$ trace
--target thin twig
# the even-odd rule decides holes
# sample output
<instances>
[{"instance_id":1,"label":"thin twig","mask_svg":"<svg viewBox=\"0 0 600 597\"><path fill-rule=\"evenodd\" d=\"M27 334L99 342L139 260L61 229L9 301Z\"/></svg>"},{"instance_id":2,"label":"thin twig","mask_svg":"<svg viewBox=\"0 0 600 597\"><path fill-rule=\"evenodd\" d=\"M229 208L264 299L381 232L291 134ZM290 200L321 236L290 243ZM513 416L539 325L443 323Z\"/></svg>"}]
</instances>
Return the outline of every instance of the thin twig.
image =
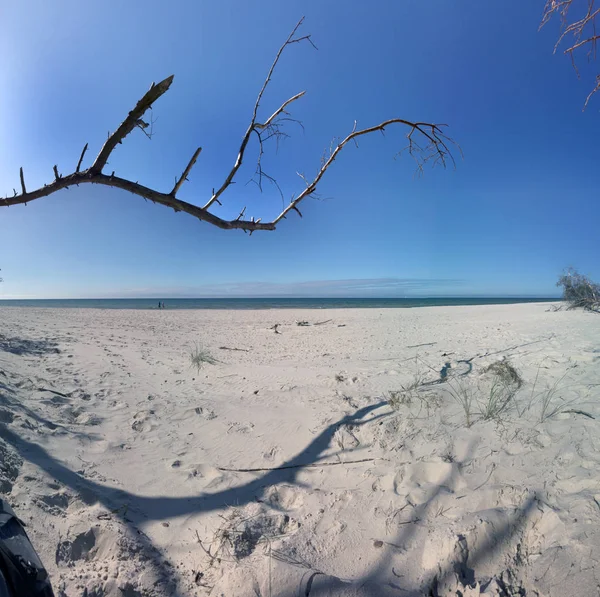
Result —
<instances>
[{"instance_id":1,"label":"thin twig","mask_svg":"<svg viewBox=\"0 0 600 597\"><path fill-rule=\"evenodd\" d=\"M285 217L290 210L295 210L302 217L297 205L308 196L313 195L316 190L318 184L327 170L347 143L361 136L383 130L388 126L395 124L400 124L410 127L407 136L408 142L407 151L416 159L419 169L433 158L433 164L440 164L445 167L449 159L455 166L455 161L448 145L455 143L442 132L443 124L435 124L420 122L412 122L398 118L385 121L375 126L360 130L353 130L347 137L337 144L323 164L312 182L308 183L306 187L280 214L272 223L276 224ZM427 140L427 144L424 148L417 144L413 138L415 131L422 135Z\"/></svg>"},{"instance_id":2,"label":"thin twig","mask_svg":"<svg viewBox=\"0 0 600 597\"><path fill-rule=\"evenodd\" d=\"M217 470L229 472L258 472L304 468L318 468L324 466L331 466L371 462L377 460L386 460L381 458L367 458L365 459L354 460L335 462L309 463L305 464L291 465L286 465L278 467L256 468L237 469L235 468L217 467Z\"/></svg>"},{"instance_id":3,"label":"thin twig","mask_svg":"<svg viewBox=\"0 0 600 597\"><path fill-rule=\"evenodd\" d=\"M46 391L65 398L70 398L70 395L59 392L55 390L50 389L48 388L40 387L39 386L38 391Z\"/></svg>"},{"instance_id":4,"label":"thin twig","mask_svg":"<svg viewBox=\"0 0 600 597\"><path fill-rule=\"evenodd\" d=\"M570 409L562 411L563 413L578 414L586 417L591 419L595 419L595 417L591 414L587 412L577 409Z\"/></svg>"},{"instance_id":5,"label":"thin twig","mask_svg":"<svg viewBox=\"0 0 600 597\"><path fill-rule=\"evenodd\" d=\"M485 485L488 482L492 475L495 469L496 465L494 462L492 465L492 468L488 476L485 481L473 489L472 491L475 491L479 489Z\"/></svg>"},{"instance_id":6,"label":"thin twig","mask_svg":"<svg viewBox=\"0 0 600 597\"><path fill-rule=\"evenodd\" d=\"M258 129L265 128L265 124L257 126L257 116L260 103L282 54L284 50L288 45L304 40L310 40L310 36L305 36L301 38L294 38L295 33L305 20L303 16L298 22L286 40L279 49L258 95L254 107L251 121L242 139L236 160L233 167L222 184L205 205L203 209L208 209L233 182L235 176L243 162L245 151L252 133ZM275 118L284 110L287 105L304 94L304 91L288 100L266 121L272 123Z\"/></svg>"},{"instance_id":7,"label":"thin twig","mask_svg":"<svg viewBox=\"0 0 600 597\"><path fill-rule=\"evenodd\" d=\"M218 348L222 350L237 351L250 352L250 350L241 348L231 347L222 346Z\"/></svg>"}]
</instances>

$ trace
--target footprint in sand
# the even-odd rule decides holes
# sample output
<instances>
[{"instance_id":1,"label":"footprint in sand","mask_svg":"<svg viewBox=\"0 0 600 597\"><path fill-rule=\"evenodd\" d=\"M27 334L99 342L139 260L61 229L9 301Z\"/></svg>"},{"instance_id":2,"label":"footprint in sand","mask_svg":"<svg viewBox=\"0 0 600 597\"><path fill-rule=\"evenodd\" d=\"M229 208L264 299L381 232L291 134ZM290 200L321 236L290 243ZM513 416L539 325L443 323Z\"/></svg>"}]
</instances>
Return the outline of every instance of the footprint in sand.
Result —
<instances>
[{"instance_id":1,"label":"footprint in sand","mask_svg":"<svg viewBox=\"0 0 600 597\"><path fill-rule=\"evenodd\" d=\"M286 511L296 509L303 505L304 502L300 493L296 488L288 486L280 486L270 488L265 495L265 501L271 505L272 507Z\"/></svg>"},{"instance_id":2,"label":"footprint in sand","mask_svg":"<svg viewBox=\"0 0 600 597\"><path fill-rule=\"evenodd\" d=\"M187 473L187 480L203 480L203 486L207 488L218 484L224 477L223 473L211 465L205 464L198 464L185 467L184 469Z\"/></svg>"},{"instance_id":3,"label":"footprint in sand","mask_svg":"<svg viewBox=\"0 0 600 597\"><path fill-rule=\"evenodd\" d=\"M206 407L199 406L194 408L194 413L199 416L207 420L211 420L216 418L217 416L212 409L210 409Z\"/></svg>"},{"instance_id":4,"label":"footprint in sand","mask_svg":"<svg viewBox=\"0 0 600 597\"><path fill-rule=\"evenodd\" d=\"M457 463L449 462L425 462L421 461L404 465L397 473L394 479L394 490L397 495L407 495L412 503L423 503L431 493L441 487L453 493L464 488L466 484Z\"/></svg>"},{"instance_id":5,"label":"footprint in sand","mask_svg":"<svg viewBox=\"0 0 600 597\"><path fill-rule=\"evenodd\" d=\"M280 450L279 447L274 446L270 448L270 449L263 453L263 458L270 461L273 461L275 457Z\"/></svg>"},{"instance_id":6,"label":"footprint in sand","mask_svg":"<svg viewBox=\"0 0 600 597\"><path fill-rule=\"evenodd\" d=\"M137 432L147 432L152 430L158 427L158 422L156 418L155 411L151 409L139 411L133 415L133 420L131 426L132 429Z\"/></svg>"},{"instance_id":7,"label":"footprint in sand","mask_svg":"<svg viewBox=\"0 0 600 597\"><path fill-rule=\"evenodd\" d=\"M254 427L254 424L249 422L235 422L230 425L227 431L227 433L233 432L246 434L252 431Z\"/></svg>"},{"instance_id":8,"label":"footprint in sand","mask_svg":"<svg viewBox=\"0 0 600 597\"><path fill-rule=\"evenodd\" d=\"M51 494L35 497L34 500L41 509L55 516L66 516L66 512L71 502L71 496L64 492L56 492Z\"/></svg>"}]
</instances>

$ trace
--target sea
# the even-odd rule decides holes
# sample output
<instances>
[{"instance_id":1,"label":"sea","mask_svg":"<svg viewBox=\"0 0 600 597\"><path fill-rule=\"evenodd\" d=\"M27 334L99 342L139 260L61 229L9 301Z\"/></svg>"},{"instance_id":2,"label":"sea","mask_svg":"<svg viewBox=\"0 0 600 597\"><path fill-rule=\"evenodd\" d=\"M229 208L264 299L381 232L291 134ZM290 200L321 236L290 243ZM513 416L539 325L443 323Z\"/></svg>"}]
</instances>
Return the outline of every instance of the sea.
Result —
<instances>
[{"instance_id":1,"label":"sea","mask_svg":"<svg viewBox=\"0 0 600 597\"><path fill-rule=\"evenodd\" d=\"M167 310L198 309L220 309L239 310L262 309L321 309L344 308L409 308L433 306L455 306L508 304L542 302L557 302L559 298L537 297L472 297L396 298L240 298L154 298L83 299L50 299L0 300L0 307L76 308L115 309L158 309L159 300Z\"/></svg>"}]
</instances>

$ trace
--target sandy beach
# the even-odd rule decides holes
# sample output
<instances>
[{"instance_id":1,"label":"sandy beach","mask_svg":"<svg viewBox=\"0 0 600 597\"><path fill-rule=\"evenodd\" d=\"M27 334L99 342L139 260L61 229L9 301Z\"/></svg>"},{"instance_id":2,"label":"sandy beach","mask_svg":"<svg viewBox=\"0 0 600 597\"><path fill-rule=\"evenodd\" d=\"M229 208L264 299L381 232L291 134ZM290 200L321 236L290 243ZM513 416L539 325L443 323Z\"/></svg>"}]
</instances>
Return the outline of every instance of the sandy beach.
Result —
<instances>
[{"instance_id":1,"label":"sandy beach","mask_svg":"<svg viewBox=\"0 0 600 597\"><path fill-rule=\"evenodd\" d=\"M233 597L437 595L544 596L597 596L600 584L600 399L600 316L582 311L553 311L549 303L401 309L262 310L250 311L190 310L186 311L12 308L0 309L0 489L22 519L51 576L56 594L72 597L206 595ZM190 353L198 348L208 362L192 367Z\"/></svg>"}]
</instances>

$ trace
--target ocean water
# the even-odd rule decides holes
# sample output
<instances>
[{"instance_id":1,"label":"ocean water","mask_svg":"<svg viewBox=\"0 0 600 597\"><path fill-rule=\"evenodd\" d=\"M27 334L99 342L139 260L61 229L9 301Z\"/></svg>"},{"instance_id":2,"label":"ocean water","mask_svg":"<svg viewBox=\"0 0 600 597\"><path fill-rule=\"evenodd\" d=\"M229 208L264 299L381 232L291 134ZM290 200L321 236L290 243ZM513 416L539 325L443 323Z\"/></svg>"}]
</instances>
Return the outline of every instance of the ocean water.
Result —
<instances>
[{"instance_id":1,"label":"ocean water","mask_svg":"<svg viewBox=\"0 0 600 597\"><path fill-rule=\"evenodd\" d=\"M236 310L289 308L294 309L364 308L409 308L429 306L446 306L508 304L557 301L557 298L530 297L524 298L455 297L445 298L434 298L171 298L159 299L164 302L166 309L232 309ZM122 309L158 309L158 299L135 298L137 299L60 299L0 300L0 307L77 308Z\"/></svg>"}]
</instances>

